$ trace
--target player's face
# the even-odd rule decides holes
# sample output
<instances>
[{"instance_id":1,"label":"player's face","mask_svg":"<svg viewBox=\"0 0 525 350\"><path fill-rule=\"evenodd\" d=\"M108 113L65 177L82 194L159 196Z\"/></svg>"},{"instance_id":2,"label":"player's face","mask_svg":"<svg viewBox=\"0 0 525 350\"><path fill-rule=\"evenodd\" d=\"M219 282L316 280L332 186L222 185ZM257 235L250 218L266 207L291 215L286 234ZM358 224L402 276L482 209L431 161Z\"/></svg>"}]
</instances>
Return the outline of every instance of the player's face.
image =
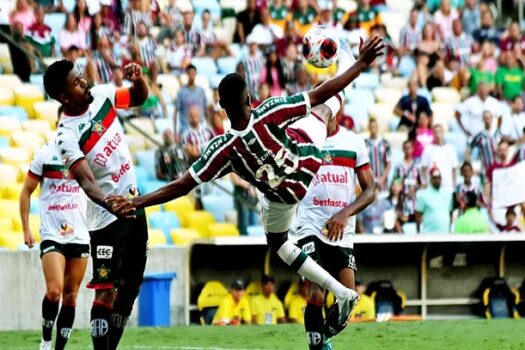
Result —
<instances>
[{"instance_id":1,"label":"player's face","mask_svg":"<svg viewBox=\"0 0 525 350\"><path fill-rule=\"evenodd\" d=\"M413 147L411 142L408 142L403 145L403 151L405 155L411 155L413 152Z\"/></svg>"},{"instance_id":2,"label":"player's face","mask_svg":"<svg viewBox=\"0 0 525 350\"><path fill-rule=\"evenodd\" d=\"M431 179L431 183L434 188L439 189L441 184L441 176L439 175L435 176L432 176Z\"/></svg>"},{"instance_id":3,"label":"player's face","mask_svg":"<svg viewBox=\"0 0 525 350\"><path fill-rule=\"evenodd\" d=\"M93 102L93 98L86 80L75 70L75 69L71 70L66 79L65 90L63 94L61 94L61 102L65 105L69 105L77 107L83 106L87 106Z\"/></svg>"},{"instance_id":4,"label":"player's face","mask_svg":"<svg viewBox=\"0 0 525 350\"><path fill-rule=\"evenodd\" d=\"M244 295L244 290L232 289L231 293L235 301L238 302Z\"/></svg>"},{"instance_id":5,"label":"player's face","mask_svg":"<svg viewBox=\"0 0 525 350\"><path fill-rule=\"evenodd\" d=\"M467 166L465 166L462 171L462 176L466 179L471 179L473 174L473 169L471 167Z\"/></svg>"},{"instance_id":6,"label":"player's face","mask_svg":"<svg viewBox=\"0 0 525 350\"><path fill-rule=\"evenodd\" d=\"M263 295L267 296L271 295L274 291L274 284L271 282L269 282L262 285L262 289Z\"/></svg>"}]
</instances>

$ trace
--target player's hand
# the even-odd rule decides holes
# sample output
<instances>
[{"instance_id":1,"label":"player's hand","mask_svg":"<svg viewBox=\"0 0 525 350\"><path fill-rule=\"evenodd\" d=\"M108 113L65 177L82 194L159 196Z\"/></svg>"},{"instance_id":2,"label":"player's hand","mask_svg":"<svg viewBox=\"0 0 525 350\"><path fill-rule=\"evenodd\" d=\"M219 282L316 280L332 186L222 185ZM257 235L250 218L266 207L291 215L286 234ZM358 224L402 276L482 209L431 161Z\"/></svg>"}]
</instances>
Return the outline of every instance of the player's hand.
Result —
<instances>
[{"instance_id":1,"label":"player's hand","mask_svg":"<svg viewBox=\"0 0 525 350\"><path fill-rule=\"evenodd\" d=\"M323 230L323 234L331 241L338 241L342 239L344 234L344 230L348 223L349 217L344 209L336 214L326 222L325 227Z\"/></svg>"},{"instance_id":2,"label":"player's hand","mask_svg":"<svg viewBox=\"0 0 525 350\"><path fill-rule=\"evenodd\" d=\"M24 233L24 243L28 248L32 248L35 244L35 239L31 231L29 231Z\"/></svg>"},{"instance_id":3,"label":"player's hand","mask_svg":"<svg viewBox=\"0 0 525 350\"><path fill-rule=\"evenodd\" d=\"M111 213L120 218L128 219L132 219L136 218L135 214L136 208L132 200L129 199L122 196L116 196L110 195L106 197L105 201L108 209Z\"/></svg>"},{"instance_id":4,"label":"player's hand","mask_svg":"<svg viewBox=\"0 0 525 350\"><path fill-rule=\"evenodd\" d=\"M372 64L376 58L382 56L384 52L385 45L383 41L383 38L375 34L368 42L364 43L362 38L360 38L360 46L359 44L360 51L360 55L359 60L365 63L367 66Z\"/></svg>"},{"instance_id":5,"label":"player's hand","mask_svg":"<svg viewBox=\"0 0 525 350\"><path fill-rule=\"evenodd\" d=\"M124 67L124 74L126 79L131 81L133 82L141 78L142 78L142 73L141 66L135 63L130 63Z\"/></svg>"}]
</instances>

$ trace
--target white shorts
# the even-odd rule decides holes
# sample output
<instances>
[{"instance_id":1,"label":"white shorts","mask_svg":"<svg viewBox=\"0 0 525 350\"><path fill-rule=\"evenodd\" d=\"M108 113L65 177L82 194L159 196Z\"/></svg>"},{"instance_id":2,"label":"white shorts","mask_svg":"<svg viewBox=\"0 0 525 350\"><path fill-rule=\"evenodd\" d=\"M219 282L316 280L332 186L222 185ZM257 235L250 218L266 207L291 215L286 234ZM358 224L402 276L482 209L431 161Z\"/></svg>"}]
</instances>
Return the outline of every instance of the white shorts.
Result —
<instances>
[{"instance_id":1,"label":"white shorts","mask_svg":"<svg viewBox=\"0 0 525 350\"><path fill-rule=\"evenodd\" d=\"M261 205L261 219L265 233L278 233L287 232L291 227L295 217L297 206L299 204L288 204L269 201L262 193L258 192L259 201Z\"/></svg>"}]
</instances>

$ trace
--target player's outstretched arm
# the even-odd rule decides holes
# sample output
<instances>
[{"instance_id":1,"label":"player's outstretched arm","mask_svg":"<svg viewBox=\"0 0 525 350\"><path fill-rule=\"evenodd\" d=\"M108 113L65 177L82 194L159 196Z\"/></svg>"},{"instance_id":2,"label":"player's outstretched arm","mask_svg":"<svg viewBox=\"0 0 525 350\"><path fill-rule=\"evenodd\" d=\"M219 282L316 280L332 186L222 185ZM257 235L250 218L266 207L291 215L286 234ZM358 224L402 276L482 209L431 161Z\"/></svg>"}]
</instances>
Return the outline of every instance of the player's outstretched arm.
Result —
<instances>
[{"instance_id":1,"label":"player's outstretched arm","mask_svg":"<svg viewBox=\"0 0 525 350\"><path fill-rule=\"evenodd\" d=\"M330 98L346 88L350 83L358 77L360 73L364 71L367 67L375 61L375 59L383 54L383 50L385 46L383 40L380 36L375 35L371 40L361 46L360 56L354 64L343 73L327 81L316 88L308 92L311 106L313 107L323 103Z\"/></svg>"},{"instance_id":2,"label":"player's outstretched arm","mask_svg":"<svg viewBox=\"0 0 525 350\"><path fill-rule=\"evenodd\" d=\"M142 74L141 66L135 63L130 63L124 67L124 74L126 79L132 81L133 85L129 88L130 98L128 107L132 107L141 106L146 100L149 94L149 90L148 85Z\"/></svg>"}]
</instances>

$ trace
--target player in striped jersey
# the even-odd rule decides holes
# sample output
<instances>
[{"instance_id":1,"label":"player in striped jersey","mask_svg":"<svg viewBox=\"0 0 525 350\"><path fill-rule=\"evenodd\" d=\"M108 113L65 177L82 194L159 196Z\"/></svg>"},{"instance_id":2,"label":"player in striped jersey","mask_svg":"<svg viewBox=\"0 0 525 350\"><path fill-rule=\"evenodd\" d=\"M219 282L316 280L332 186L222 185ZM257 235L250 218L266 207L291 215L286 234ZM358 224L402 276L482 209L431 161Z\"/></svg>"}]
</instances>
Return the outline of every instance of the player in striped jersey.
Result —
<instances>
[{"instance_id":1,"label":"player in striped jersey","mask_svg":"<svg viewBox=\"0 0 525 350\"><path fill-rule=\"evenodd\" d=\"M261 194L262 219L269 245L285 263L309 280L333 292L338 300L338 324L346 323L358 298L357 292L345 287L317 264L287 238L298 203L306 194L307 188L322 164L322 155L319 149L325 141L327 134L327 124L330 118L336 115L341 106L340 93L345 88L381 54L384 47L382 39L375 35L371 40L361 46L361 56L349 69L350 59L343 51L340 55L340 74L312 90L287 97L270 97L253 111L247 84L243 77L236 73L228 74L219 85L220 103L231 121L232 128L223 135L215 137L201 156L182 177L152 193L144 196L128 199L119 196L108 198L107 202L113 206L117 212L124 213L133 208L141 208L166 202L185 195L201 183L211 181L233 172L257 188ZM340 226L333 225L331 235L339 234Z\"/></svg>"},{"instance_id":2,"label":"player in striped jersey","mask_svg":"<svg viewBox=\"0 0 525 350\"><path fill-rule=\"evenodd\" d=\"M58 313L55 349L64 349L72 330L75 315L76 297L85 272L89 253L89 237L85 215L86 207L86 196L62 162L56 148L53 143L46 143L42 148L38 150L31 164L20 195L20 215L23 227L25 244L31 248L35 242L34 236L30 229L29 223L30 197L40 183L40 217L41 221L40 232L42 241L40 245L42 267L46 283L46 293L42 303L42 324L43 334L39 350L50 350L52 345L52 336L53 326ZM62 297L62 304L59 311L59 303Z\"/></svg>"},{"instance_id":3,"label":"player in striped jersey","mask_svg":"<svg viewBox=\"0 0 525 350\"><path fill-rule=\"evenodd\" d=\"M474 149L478 149L479 153L481 157L482 165L482 176L485 180L486 173L491 166L495 160L495 156L496 146L501 136L498 128L496 131L492 132L492 122L493 118L490 111L484 111L483 116L484 129L475 135L470 143L470 150L471 154Z\"/></svg>"},{"instance_id":4,"label":"player in striped jersey","mask_svg":"<svg viewBox=\"0 0 525 350\"><path fill-rule=\"evenodd\" d=\"M391 156L389 143L379 135L378 123L376 119L370 119L369 126L370 137L365 140L366 145L369 153L369 157L373 174L376 182L380 191L387 191L387 181L391 166Z\"/></svg>"}]
</instances>

